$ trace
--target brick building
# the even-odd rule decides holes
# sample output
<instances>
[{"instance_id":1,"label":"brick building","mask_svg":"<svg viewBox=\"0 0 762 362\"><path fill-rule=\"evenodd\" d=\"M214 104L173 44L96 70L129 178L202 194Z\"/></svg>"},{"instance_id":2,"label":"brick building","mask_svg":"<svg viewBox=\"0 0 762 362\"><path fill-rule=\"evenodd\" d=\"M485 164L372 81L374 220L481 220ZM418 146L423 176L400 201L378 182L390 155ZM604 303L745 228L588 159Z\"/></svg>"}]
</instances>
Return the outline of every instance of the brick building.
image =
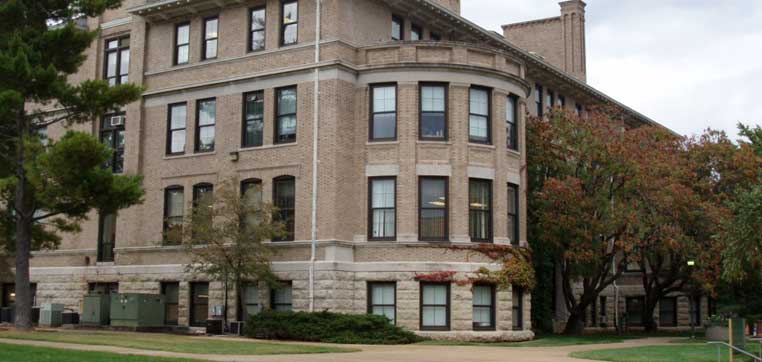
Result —
<instances>
[{"instance_id":1,"label":"brick building","mask_svg":"<svg viewBox=\"0 0 762 362\"><path fill-rule=\"evenodd\" d=\"M521 340L531 338L530 297L523 290L416 281L416 274L453 270L460 279L482 267L500 267L477 253L454 250L448 246L490 242L521 247L526 245L526 190L524 124L526 116L557 106L584 111L585 105L608 104L622 108L625 122L635 126L654 122L585 84L584 3L578 0L561 2L562 17L505 26L505 36L486 30L460 16L459 0L186 0L125 0L122 7L82 23L101 32L79 73L71 81L99 78L115 83L132 82L147 88L141 100L76 129L96 135L115 148L114 171L145 175L145 202L112 216L93 213L80 234L66 235L58 250L34 252L31 272L37 303L58 302L78 311L87 290L167 294L168 324L199 326L222 301L222 283L184 272L188 257L166 235L189 210L193 200L233 176L242 181L242 186L260 185L263 199L275 203L292 221L288 240L269 243L276 251L273 271L290 287L267 291L254 281L245 288L244 303L229 310L229 318L241 317L260 308L333 310L339 312L384 314L401 326L437 338ZM11 277L3 287L3 304L13 303ZM56 126L46 132L51 139L59 138L65 130ZM314 264L310 247L315 243Z\"/></svg>"}]
</instances>

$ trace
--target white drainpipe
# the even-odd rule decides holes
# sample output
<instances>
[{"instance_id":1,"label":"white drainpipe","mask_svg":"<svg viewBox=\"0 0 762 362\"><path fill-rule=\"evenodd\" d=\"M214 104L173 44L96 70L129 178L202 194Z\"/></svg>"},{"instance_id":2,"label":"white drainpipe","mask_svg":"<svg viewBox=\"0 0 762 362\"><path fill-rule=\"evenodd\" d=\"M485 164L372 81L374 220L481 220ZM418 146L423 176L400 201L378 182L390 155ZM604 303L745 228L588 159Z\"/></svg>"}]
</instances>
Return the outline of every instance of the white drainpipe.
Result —
<instances>
[{"instance_id":1,"label":"white drainpipe","mask_svg":"<svg viewBox=\"0 0 762 362\"><path fill-rule=\"evenodd\" d=\"M309 270L309 311L314 312L314 295L317 234L317 212L318 190L318 149L319 95L319 71L318 64L320 61L320 50L321 12L321 0L316 0L315 55L314 84L313 125L313 148L312 171L312 198L311 221L311 256Z\"/></svg>"}]
</instances>

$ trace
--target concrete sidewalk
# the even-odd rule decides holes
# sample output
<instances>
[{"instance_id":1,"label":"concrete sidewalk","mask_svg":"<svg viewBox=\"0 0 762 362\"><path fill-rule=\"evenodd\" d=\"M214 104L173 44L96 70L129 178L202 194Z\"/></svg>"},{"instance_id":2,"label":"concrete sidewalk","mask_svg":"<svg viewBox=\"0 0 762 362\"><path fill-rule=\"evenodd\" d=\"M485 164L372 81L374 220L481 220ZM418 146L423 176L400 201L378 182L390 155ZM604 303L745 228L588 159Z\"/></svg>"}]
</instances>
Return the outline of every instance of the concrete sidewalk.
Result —
<instances>
[{"instance_id":1,"label":"concrete sidewalk","mask_svg":"<svg viewBox=\"0 0 762 362\"><path fill-rule=\"evenodd\" d=\"M668 344L673 338L651 338L628 340L618 343L556 347L524 347L446 346L413 345L391 346L350 346L361 349L361 352L299 355L271 355L249 356L188 354L182 353L142 350L118 347L6 339L0 338L0 343L113 353L200 360L220 362L467 362L471 361L488 362L578 362L582 360L569 357L571 352Z\"/></svg>"}]
</instances>

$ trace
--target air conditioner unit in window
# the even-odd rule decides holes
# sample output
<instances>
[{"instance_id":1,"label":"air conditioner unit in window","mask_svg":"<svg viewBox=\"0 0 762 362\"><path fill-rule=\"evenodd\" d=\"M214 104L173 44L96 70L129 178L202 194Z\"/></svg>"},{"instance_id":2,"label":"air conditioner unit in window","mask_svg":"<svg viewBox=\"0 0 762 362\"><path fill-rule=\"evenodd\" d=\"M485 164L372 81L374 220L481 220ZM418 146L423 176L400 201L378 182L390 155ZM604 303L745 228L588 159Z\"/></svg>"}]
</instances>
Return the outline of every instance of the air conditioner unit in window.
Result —
<instances>
[{"instance_id":1,"label":"air conditioner unit in window","mask_svg":"<svg viewBox=\"0 0 762 362\"><path fill-rule=\"evenodd\" d=\"M112 116L110 119L110 125L113 127L121 126L124 125L125 120L125 116L123 115L120 115L116 116Z\"/></svg>"}]
</instances>

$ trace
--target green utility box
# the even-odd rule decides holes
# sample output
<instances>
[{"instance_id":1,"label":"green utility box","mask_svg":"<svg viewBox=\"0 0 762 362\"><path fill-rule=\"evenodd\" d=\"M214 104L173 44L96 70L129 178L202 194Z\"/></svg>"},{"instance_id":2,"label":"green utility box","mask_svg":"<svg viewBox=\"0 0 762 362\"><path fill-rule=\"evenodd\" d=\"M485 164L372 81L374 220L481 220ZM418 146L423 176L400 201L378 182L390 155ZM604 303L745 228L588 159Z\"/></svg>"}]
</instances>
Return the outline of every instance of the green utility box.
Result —
<instances>
[{"instance_id":1,"label":"green utility box","mask_svg":"<svg viewBox=\"0 0 762 362\"><path fill-rule=\"evenodd\" d=\"M745 319L741 318L734 318L730 320L729 326L731 337L730 341L732 345L741 349L745 348L746 343L745 330L746 326Z\"/></svg>"},{"instance_id":2,"label":"green utility box","mask_svg":"<svg viewBox=\"0 0 762 362\"><path fill-rule=\"evenodd\" d=\"M160 327L164 325L165 317L165 300L163 295L127 293L122 294L111 294L111 325L117 327L129 327L133 328L156 327Z\"/></svg>"},{"instance_id":3,"label":"green utility box","mask_svg":"<svg viewBox=\"0 0 762 362\"><path fill-rule=\"evenodd\" d=\"M85 325L97 326L108 325L110 320L110 306L111 296L108 294L88 294L84 296L82 314L80 318L80 324Z\"/></svg>"}]
</instances>

